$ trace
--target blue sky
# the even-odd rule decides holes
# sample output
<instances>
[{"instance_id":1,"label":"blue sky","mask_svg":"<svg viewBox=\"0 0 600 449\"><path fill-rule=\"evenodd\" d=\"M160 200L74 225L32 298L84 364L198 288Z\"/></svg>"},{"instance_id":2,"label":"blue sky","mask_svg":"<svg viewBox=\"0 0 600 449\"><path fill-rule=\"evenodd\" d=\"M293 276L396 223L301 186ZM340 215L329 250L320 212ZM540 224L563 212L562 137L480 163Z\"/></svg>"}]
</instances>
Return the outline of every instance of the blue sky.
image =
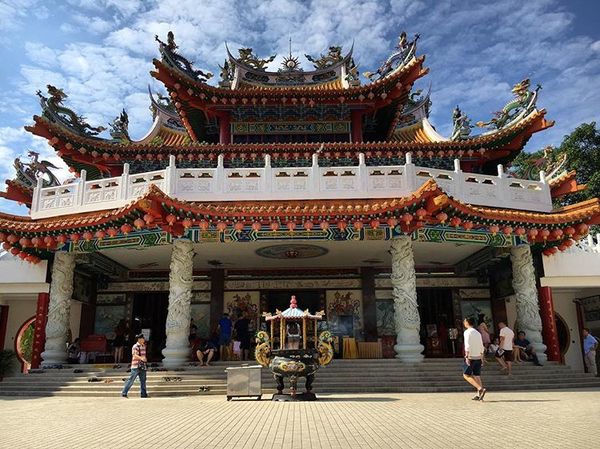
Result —
<instances>
[{"instance_id":1,"label":"blue sky","mask_svg":"<svg viewBox=\"0 0 600 449\"><path fill-rule=\"evenodd\" d=\"M13 177L12 160L30 149L38 151L55 164L64 167L44 140L29 135L22 129L40 109L35 92L50 83L62 88L70 96L66 103L94 125L108 124L124 106L130 114L130 128L133 138L144 135L151 123L146 90L148 83L157 91L162 87L150 77L151 61L158 53L154 35L165 36L168 30L173 30L181 52L200 67L218 73L217 65L225 59L224 41L232 48L251 45L259 55L280 54L274 65L288 52L288 39L292 38L292 52L297 55L322 53L329 45L338 44L347 49L355 42L355 58L362 71L376 69L391 50L402 30L422 34L417 53L427 55L426 64L432 71L418 83L426 88L431 81L433 103L431 121L443 135L450 134L452 109L457 103L474 121L487 119L510 99L510 86L526 77L544 86L538 104L548 110L548 118L556 120L555 127L532 138L526 150L536 150L547 144L558 144L565 135L582 122L598 121L600 115L600 2L583 0L559 1L552 0L456 1L383 0L375 1L332 0L308 1L279 0L0 0L0 164L0 180ZM0 200L0 211L25 214L27 209ZM59 177L67 178L66 170L60 170Z\"/></svg>"}]
</instances>

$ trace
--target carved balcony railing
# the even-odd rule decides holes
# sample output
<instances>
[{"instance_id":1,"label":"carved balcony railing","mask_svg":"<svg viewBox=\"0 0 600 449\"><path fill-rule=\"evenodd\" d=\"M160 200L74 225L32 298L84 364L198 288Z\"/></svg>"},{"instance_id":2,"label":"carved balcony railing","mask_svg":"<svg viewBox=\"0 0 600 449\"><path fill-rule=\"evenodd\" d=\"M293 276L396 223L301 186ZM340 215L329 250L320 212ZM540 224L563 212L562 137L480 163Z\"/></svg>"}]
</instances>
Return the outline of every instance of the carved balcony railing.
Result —
<instances>
[{"instance_id":1,"label":"carved balcony railing","mask_svg":"<svg viewBox=\"0 0 600 449\"><path fill-rule=\"evenodd\" d=\"M271 166L270 156L266 154L264 167L255 168L225 168L223 156L219 156L217 168L177 168L175 156L171 156L169 166L163 170L129 175L129 166L125 163L123 174L118 177L87 181L85 171L81 172L80 180L72 184L43 188L40 181L34 193L31 215L33 219L121 207L144 194L150 185L154 184L169 196L188 201L295 200L358 198L397 198L410 195L429 179L433 179L449 195L463 202L475 205L543 212L549 212L552 208L550 190L542 175L540 182L507 177L502 166L498 166L498 176L467 173L461 170L459 161L455 159L455 170L444 170L414 166L410 153L406 155L406 164L396 166L366 166L363 153L359 155L358 166L332 167L319 167L318 155L314 153L311 167L296 167L276 168Z\"/></svg>"}]
</instances>

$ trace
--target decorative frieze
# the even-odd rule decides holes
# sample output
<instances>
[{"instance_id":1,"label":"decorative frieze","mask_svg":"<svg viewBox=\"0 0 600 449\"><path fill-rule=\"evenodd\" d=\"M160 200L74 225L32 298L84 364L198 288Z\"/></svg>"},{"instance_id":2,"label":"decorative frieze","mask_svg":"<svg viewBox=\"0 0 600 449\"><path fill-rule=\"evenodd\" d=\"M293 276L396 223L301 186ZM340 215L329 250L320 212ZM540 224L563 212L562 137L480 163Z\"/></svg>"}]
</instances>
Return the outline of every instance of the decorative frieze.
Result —
<instances>
[{"instance_id":1,"label":"decorative frieze","mask_svg":"<svg viewBox=\"0 0 600 449\"><path fill-rule=\"evenodd\" d=\"M169 281L145 281L143 282L117 282L109 283L106 288L98 291L105 292L144 292L169 291ZM211 286L209 281L193 281L192 286L192 291L210 291Z\"/></svg>"},{"instance_id":2,"label":"decorative frieze","mask_svg":"<svg viewBox=\"0 0 600 449\"><path fill-rule=\"evenodd\" d=\"M337 288L350 289L361 289L361 281L358 279L262 279L240 280L225 280L225 290L266 290L289 289L333 289Z\"/></svg>"},{"instance_id":3,"label":"decorative frieze","mask_svg":"<svg viewBox=\"0 0 600 449\"><path fill-rule=\"evenodd\" d=\"M473 277L416 277L416 286L419 287L486 287L489 282L479 283L477 278ZM392 288L392 282L390 278L375 278L375 287L378 289L387 289Z\"/></svg>"}]
</instances>

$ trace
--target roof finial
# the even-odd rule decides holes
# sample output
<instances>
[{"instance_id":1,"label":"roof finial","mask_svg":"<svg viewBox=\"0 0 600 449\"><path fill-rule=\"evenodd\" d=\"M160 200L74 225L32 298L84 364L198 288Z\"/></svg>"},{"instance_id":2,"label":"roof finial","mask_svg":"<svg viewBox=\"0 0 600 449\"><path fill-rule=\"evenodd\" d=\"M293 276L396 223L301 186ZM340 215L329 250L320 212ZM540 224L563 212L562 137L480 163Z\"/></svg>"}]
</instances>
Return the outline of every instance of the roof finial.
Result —
<instances>
[{"instance_id":1,"label":"roof finial","mask_svg":"<svg viewBox=\"0 0 600 449\"><path fill-rule=\"evenodd\" d=\"M292 46L291 42L292 42L291 36L290 34L289 41L289 56L291 60L292 54L291 49L292 51Z\"/></svg>"}]
</instances>

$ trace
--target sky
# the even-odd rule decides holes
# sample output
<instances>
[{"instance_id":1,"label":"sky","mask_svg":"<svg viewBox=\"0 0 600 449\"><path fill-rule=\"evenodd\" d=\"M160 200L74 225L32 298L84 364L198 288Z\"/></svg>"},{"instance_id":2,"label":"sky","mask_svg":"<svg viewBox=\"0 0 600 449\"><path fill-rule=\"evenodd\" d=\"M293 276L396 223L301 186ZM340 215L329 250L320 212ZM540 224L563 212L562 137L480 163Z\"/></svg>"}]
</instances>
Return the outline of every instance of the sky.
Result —
<instances>
[{"instance_id":1,"label":"sky","mask_svg":"<svg viewBox=\"0 0 600 449\"><path fill-rule=\"evenodd\" d=\"M66 167L46 142L26 132L23 127L32 123L32 116L41 112L36 92L50 83L65 90L69 97L65 103L95 126L108 124L124 107L130 116L130 133L134 139L143 136L151 125L147 86L160 93L163 86L149 75L153 58L159 57L155 34L165 39L168 31L173 30L181 53L201 68L217 73L226 56L224 42L232 49L249 45L259 56L279 55L270 67L275 69L289 50L290 37L293 55L325 53L329 45L341 45L347 51L354 41L354 55L360 71L374 71L391 52L401 31L420 34L417 55L425 54L430 73L417 82L416 88L432 88L432 108L430 120L442 135L450 134L452 109L458 104L474 121L487 120L511 98L510 86L527 77L543 86L537 105L548 110L547 118L557 121L555 127L533 136L525 149L532 152L549 144L556 145L580 123L600 120L600 1L588 0L505 0L491 1L409 0L75 0L0 0L0 180L14 177L13 160L33 149L59 167L58 178L67 179ZM0 211L26 215L27 208L0 199Z\"/></svg>"}]
</instances>

